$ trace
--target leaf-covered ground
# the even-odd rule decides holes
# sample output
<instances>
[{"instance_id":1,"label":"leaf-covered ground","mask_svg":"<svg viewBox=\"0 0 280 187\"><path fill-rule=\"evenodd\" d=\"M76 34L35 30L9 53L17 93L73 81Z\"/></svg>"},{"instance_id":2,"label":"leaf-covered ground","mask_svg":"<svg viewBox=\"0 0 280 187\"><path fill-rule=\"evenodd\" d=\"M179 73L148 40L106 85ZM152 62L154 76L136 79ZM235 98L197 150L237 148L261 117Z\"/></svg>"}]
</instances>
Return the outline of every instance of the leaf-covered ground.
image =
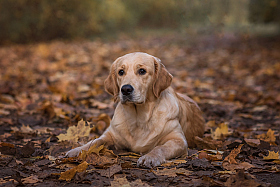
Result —
<instances>
[{"instance_id":1,"label":"leaf-covered ground","mask_svg":"<svg viewBox=\"0 0 280 187\"><path fill-rule=\"evenodd\" d=\"M100 40L75 42L66 42L56 41L48 43L0 47L0 186L71 186L75 184L81 186L270 186L278 186L280 182L280 160L279 156L280 142L279 138L280 120L280 38L253 38L228 34L223 35L195 36L167 34L163 36L122 37L115 41L104 41ZM143 51L160 58L174 77L172 86L179 92L187 94L197 102L204 113L207 124L204 138L196 138L197 148L189 150L188 158L177 158L156 168L148 169L135 167L140 154L122 151L100 147L93 147L88 151L84 151L76 158L67 159L63 157L66 151L101 135L109 124L114 110L114 104L110 95L104 92L103 82L108 74L111 63L119 56L136 51Z\"/></svg>"}]
</instances>

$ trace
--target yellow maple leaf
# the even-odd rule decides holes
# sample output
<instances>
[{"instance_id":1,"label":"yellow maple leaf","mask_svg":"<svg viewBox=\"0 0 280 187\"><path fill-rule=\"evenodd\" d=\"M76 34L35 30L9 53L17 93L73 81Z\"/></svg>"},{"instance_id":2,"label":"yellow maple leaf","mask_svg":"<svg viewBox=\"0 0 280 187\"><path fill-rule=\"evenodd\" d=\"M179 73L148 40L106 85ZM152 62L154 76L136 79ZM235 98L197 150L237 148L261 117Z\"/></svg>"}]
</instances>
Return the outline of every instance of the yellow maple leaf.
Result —
<instances>
[{"instance_id":1,"label":"yellow maple leaf","mask_svg":"<svg viewBox=\"0 0 280 187\"><path fill-rule=\"evenodd\" d=\"M89 148L89 150L85 151L87 150L81 150L83 151L79 154L78 158L82 160L86 160L86 158L89 154L94 153L97 155L99 155L99 153L103 148L104 150L104 145L102 145L98 147L97 146L95 143L94 145Z\"/></svg>"},{"instance_id":2,"label":"yellow maple leaf","mask_svg":"<svg viewBox=\"0 0 280 187\"><path fill-rule=\"evenodd\" d=\"M84 162L73 168L64 172L62 172L60 177L59 180L64 180L69 181L74 177L77 172L81 172L86 170L89 164L85 161Z\"/></svg>"},{"instance_id":3,"label":"yellow maple leaf","mask_svg":"<svg viewBox=\"0 0 280 187\"><path fill-rule=\"evenodd\" d=\"M213 132L212 133L212 138L216 140L217 139L219 139L223 136L229 135L230 134L228 129L228 125L225 123L221 123L218 128L215 128L217 129Z\"/></svg>"},{"instance_id":4,"label":"yellow maple leaf","mask_svg":"<svg viewBox=\"0 0 280 187\"><path fill-rule=\"evenodd\" d=\"M280 159L279 154L279 152L277 152L277 153L273 151L269 151L269 155L268 156L264 156L263 159L266 160L270 160L275 159L273 160L277 159Z\"/></svg>"},{"instance_id":5,"label":"yellow maple leaf","mask_svg":"<svg viewBox=\"0 0 280 187\"><path fill-rule=\"evenodd\" d=\"M84 120L80 120L77 125L78 126L72 126L67 129L67 133L65 134L61 134L57 136L59 139L59 141L68 140L66 141L77 142L78 140L78 138L82 137L89 136L91 128L88 124L87 126L86 123Z\"/></svg>"}]
</instances>

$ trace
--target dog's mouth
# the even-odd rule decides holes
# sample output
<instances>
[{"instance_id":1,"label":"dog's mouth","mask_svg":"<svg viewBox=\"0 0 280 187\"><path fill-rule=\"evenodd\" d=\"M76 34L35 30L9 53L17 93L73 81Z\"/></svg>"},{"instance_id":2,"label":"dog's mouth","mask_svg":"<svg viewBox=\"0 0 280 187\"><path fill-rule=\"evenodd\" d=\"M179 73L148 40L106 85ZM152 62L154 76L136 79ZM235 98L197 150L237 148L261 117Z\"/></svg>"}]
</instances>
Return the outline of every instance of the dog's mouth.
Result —
<instances>
[{"instance_id":1,"label":"dog's mouth","mask_svg":"<svg viewBox=\"0 0 280 187\"><path fill-rule=\"evenodd\" d=\"M121 98L121 103L124 104L134 104L139 105L137 104L142 104L145 102L141 101L142 102L137 101L132 95L125 96L127 95L122 95Z\"/></svg>"}]
</instances>

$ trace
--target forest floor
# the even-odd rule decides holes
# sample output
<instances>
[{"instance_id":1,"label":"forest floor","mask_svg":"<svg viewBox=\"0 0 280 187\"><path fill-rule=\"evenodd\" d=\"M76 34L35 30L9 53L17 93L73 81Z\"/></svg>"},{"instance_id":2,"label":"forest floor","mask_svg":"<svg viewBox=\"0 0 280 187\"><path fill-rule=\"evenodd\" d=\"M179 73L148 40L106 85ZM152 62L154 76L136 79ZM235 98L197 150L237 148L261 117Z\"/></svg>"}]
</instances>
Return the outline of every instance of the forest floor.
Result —
<instances>
[{"instance_id":1,"label":"forest floor","mask_svg":"<svg viewBox=\"0 0 280 187\"><path fill-rule=\"evenodd\" d=\"M0 186L74 186L153 186L280 186L280 160L279 156L280 142L279 136L280 128L280 37L266 38L227 34L221 35L194 36L167 34L163 36L121 37L115 41L106 41L100 40L72 42L55 41L46 43L4 46L0 48ZM64 158L65 152L75 147L101 135L109 124L114 111L114 104L111 96L104 91L103 82L108 74L111 63L119 56L136 51L146 52L160 58L174 78L171 86L177 91L188 95L199 104L206 120L206 130L203 138L196 138L197 149L189 149L189 156L185 158L176 158L158 167L150 169L136 167L136 162L141 155L132 152L112 150L102 147L95 147L76 158Z\"/></svg>"}]
</instances>

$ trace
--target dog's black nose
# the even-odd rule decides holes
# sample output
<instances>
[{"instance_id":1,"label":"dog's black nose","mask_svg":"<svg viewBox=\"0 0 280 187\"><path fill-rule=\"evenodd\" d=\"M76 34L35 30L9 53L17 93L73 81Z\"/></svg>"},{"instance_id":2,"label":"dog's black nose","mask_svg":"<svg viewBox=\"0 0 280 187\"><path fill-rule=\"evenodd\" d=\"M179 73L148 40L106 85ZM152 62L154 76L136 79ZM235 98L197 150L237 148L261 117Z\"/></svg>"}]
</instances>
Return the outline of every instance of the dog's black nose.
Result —
<instances>
[{"instance_id":1,"label":"dog's black nose","mask_svg":"<svg viewBox=\"0 0 280 187\"><path fill-rule=\"evenodd\" d=\"M133 92L134 88L130 85L123 85L121 89L122 94L127 96L128 95L129 95Z\"/></svg>"}]
</instances>

